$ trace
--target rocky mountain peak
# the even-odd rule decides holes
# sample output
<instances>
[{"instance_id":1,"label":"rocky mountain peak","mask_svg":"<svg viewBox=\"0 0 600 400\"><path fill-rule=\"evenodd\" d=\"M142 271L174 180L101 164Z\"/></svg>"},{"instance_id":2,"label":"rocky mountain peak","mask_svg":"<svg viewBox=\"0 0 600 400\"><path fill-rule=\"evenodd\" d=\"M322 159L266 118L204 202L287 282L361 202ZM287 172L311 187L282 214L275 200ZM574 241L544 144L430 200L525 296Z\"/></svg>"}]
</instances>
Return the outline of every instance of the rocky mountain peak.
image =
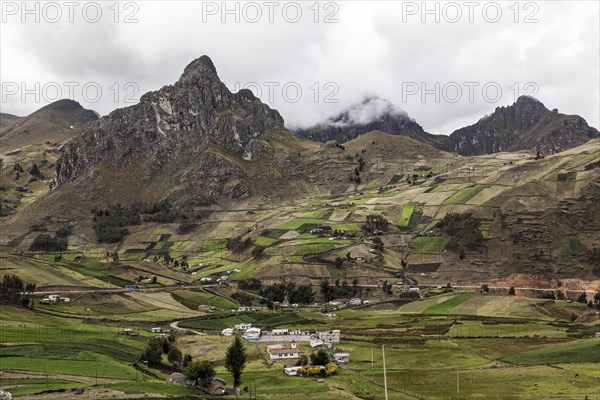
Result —
<instances>
[{"instance_id":1,"label":"rocky mountain peak","mask_svg":"<svg viewBox=\"0 0 600 400\"><path fill-rule=\"evenodd\" d=\"M340 143L352 140L368 132L379 131L394 135L405 136L431 144L444 141L446 137L438 137L425 132L419 124L408 116L406 112L397 108L389 101L376 96L368 96L334 116L309 128L294 130L297 134L303 137L322 142L334 140Z\"/></svg>"},{"instance_id":2,"label":"rocky mountain peak","mask_svg":"<svg viewBox=\"0 0 600 400\"><path fill-rule=\"evenodd\" d=\"M207 56L203 55L186 66L177 84L183 86L201 86L219 79L216 69L211 59Z\"/></svg>"},{"instance_id":3,"label":"rocky mountain peak","mask_svg":"<svg viewBox=\"0 0 600 400\"><path fill-rule=\"evenodd\" d=\"M211 148L218 148L225 152L239 155L246 160L252 160L266 156L271 152L266 140L268 131L284 129L284 121L277 111L270 108L252 95L250 91L231 93L218 76L210 57L202 56L188 65L178 81L173 85L165 86L159 90L144 94L136 105L116 110L87 127L77 139L66 145L58 162L53 187L69 181L100 164L107 164L118 167L153 160L148 170L157 170L174 161L203 155Z\"/></svg>"},{"instance_id":4,"label":"rocky mountain peak","mask_svg":"<svg viewBox=\"0 0 600 400\"><path fill-rule=\"evenodd\" d=\"M482 118L475 124L457 130L449 136L449 145L448 150L464 155L477 155L494 153L504 151L538 150L545 154L560 152L582 144L599 135L597 130L589 126L584 119L576 115L570 115L560 114L556 109L552 111L546 108L542 102L530 96L520 96L512 105L504 107L497 107L493 113Z\"/></svg>"}]
</instances>

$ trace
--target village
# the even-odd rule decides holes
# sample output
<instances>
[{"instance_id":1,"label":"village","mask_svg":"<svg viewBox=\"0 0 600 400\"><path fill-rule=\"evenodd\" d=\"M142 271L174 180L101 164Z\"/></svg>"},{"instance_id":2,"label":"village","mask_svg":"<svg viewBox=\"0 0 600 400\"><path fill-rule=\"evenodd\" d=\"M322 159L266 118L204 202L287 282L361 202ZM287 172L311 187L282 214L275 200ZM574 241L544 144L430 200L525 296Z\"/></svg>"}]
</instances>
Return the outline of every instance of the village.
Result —
<instances>
[{"instance_id":1,"label":"village","mask_svg":"<svg viewBox=\"0 0 600 400\"><path fill-rule=\"evenodd\" d=\"M323 383L325 378L337 374L339 368L345 369L350 361L350 351L338 349L341 339L341 331L336 329L311 331L283 328L264 330L249 323L238 323L234 327L223 329L219 335L223 338L233 337L234 341L228 351L241 339L245 340L247 344L260 344L261 351L266 350L268 357L268 363L273 366L281 366L281 372L290 377L315 377L317 383ZM169 384L181 385L190 388L200 390L211 396L238 396L242 394L238 387L229 387L225 380L214 376L210 373L212 362L205 360L196 360L203 372L195 375L189 371L194 369L189 367L183 372L173 372L165 382ZM166 333L159 328L152 328L151 332L164 337ZM128 330L125 334L132 334Z\"/></svg>"}]
</instances>

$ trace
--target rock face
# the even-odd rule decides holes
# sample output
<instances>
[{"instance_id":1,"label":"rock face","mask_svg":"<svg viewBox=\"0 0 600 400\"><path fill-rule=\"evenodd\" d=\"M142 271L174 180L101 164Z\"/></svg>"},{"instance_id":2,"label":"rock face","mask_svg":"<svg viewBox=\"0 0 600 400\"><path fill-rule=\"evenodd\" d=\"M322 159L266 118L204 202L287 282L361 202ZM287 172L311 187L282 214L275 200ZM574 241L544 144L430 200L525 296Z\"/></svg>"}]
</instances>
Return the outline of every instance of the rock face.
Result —
<instances>
[{"instance_id":1,"label":"rock face","mask_svg":"<svg viewBox=\"0 0 600 400\"><path fill-rule=\"evenodd\" d=\"M61 157L56 164L56 173L50 188L55 188L73 179L100 164L107 164L113 167L124 167L137 162L146 163L147 168L158 169L167 164L192 156L199 159L203 167L210 167L210 157L203 154L210 149L215 148L248 160L255 160L271 153L271 149L265 140L268 131L283 129L284 121L277 111L271 109L254 96L250 90L243 90L233 95L220 80L210 57L203 56L188 65L176 83L145 94L137 105L113 111L109 115L87 125L81 135L64 146ZM243 188L233 187L231 192L243 196L247 193ZM208 172L198 172L199 176Z\"/></svg>"},{"instance_id":2,"label":"rock face","mask_svg":"<svg viewBox=\"0 0 600 400\"><path fill-rule=\"evenodd\" d=\"M537 150L544 154L550 154L560 152L580 145L600 135L597 130L588 126L587 122L579 116L559 114L557 109L550 111L542 103L532 97L520 96L513 105L506 107L498 107L493 114L479 120L476 124L459 129L452 133L449 137L449 142L446 149L462 155L478 155L494 153L504 151Z\"/></svg>"},{"instance_id":3,"label":"rock face","mask_svg":"<svg viewBox=\"0 0 600 400\"><path fill-rule=\"evenodd\" d=\"M363 134L373 131L379 131L394 135L406 136L416 140L435 145L444 144L448 137L441 135L433 135L424 131L422 127L405 113L396 109L389 101L376 97L370 97L365 99L360 103L351 107L343 112L315 126L305 129L298 129L294 132L305 138L322 142L334 141L342 143L352 140Z\"/></svg>"}]
</instances>

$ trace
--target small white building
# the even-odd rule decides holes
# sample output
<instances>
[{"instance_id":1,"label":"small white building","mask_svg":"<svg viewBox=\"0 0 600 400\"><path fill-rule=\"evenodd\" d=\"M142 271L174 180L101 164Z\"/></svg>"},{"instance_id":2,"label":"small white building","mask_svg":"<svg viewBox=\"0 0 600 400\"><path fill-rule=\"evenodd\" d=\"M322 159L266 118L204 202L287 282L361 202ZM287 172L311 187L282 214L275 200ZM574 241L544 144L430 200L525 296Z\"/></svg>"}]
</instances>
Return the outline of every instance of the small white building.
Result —
<instances>
[{"instance_id":1,"label":"small white building","mask_svg":"<svg viewBox=\"0 0 600 400\"><path fill-rule=\"evenodd\" d=\"M235 325L235 329L238 330L245 331L253 327L251 323L240 323Z\"/></svg>"},{"instance_id":2,"label":"small white building","mask_svg":"<svg viewBox=\"0 0 600 400\"><path fill-rule=\"evenodd\" d=\"M255 310L251 307L247 306L240 306L237 310L237 312L250 312Z\"/></svg>"},{"instance_id":3,"label":"small white building","mask_svg":"<svg viewBox=\"0 0 600 400\"><path fill-rule=\"evenodd\" d=\"M332 330L328 331L318 331L316 335L317 337L323 341L325 345L330 344L335 344L340 343L340 330Z\"/></svg>"},{"instance_id":4,"label":"small white building","mask_svg":"<svg viewBox=\"0 0 600 400\"><path fill-rule=\"evenodd\" d=\"M162 331L163 330L159 327L153 327L152 329L151 327L151 332L154 333L161 333Z\"/></svg>"},{"instance_id":5,"label":"small white building","mask_svg":"<svg viewBox=\"0 0 600 400\"><path fill-rule=\"evenodd\" d=\"M213 279L210 277L204 277L199 280L202 282L212 282Z\"/></svg>"},{"instance_id":6,"label":"small white building","mask_svg":"<svg viewBox=\"0 0 600 400\"><path fill-rule=\"evenodd\" d=\"M252 341L257 340L260 338L261 334L261 329L256 327L250 327L250 328L246 330L243 336L246 340Z\"/></svg>"},{"instance_id":7,"label":"small white building","mask_svg":"<svg viewBox=\"0 0 600 400\"><path fill-rule=\"evenodd\" d=\"M222 336L232 336L234 331L233 328L226 328L222 330L221 333Z\"/></svg>"},{"instance_id":8,"label":"small white building","mask_svg":"<svg viewBox=\"0 0 600 400\"><path fill-rule=\"evenodd\" d=\"M289 330L287 329L273 329L271 332L272 335L287 335L289 332Z\"/></svg>"},{"instance_id":9,"label":"small white building","mask_svg":"<svg viewBox=\"0 0 600 400\"><path fill-rule=\"evenodd\" d=\"M353 298L347 303L350 305L360 305L362 304L362 300L359 298Z\"/></svg>"},{"instance_id":10,"label":"small white building","mask_svg":"<svg viewBox=\"0 0 600 400\"><path fill-rule=\"evenodd\" d=\"M323 340L319 339L311 339L309 343L311 348L315 348L321 346L325 345L324 344Z\"/></svg>"},{"instance_id":11,"label":"small white building","mask_svg":"<svg viewBox=\"0 0 600 400\"><path fill-rule=\"evenodd\" d=\"M268 351L271 361L291 359L295 359L300 358L300 353L296 346L296 342L292 340L291 344L291 348L285 348L280 345L269 346L267 351Z\"/></svg>"},{"instance_id":12,"label":"small white building","mask_svg":"<svg viewBox=\"0 0 600 400\"><path fill-rule=\"evenodd\" d=\"M349 362L350 360L350 352L338 352L333 354L333 358L336 363L340 364L344 364Z\"/></svg>"},{"instance_id":13,"label":"small white building","mask_svg":"<svg viewBox=\"0 0 600 400\"><path fill-rule=\"evenodd\" d=\"M298 366L291 366L293 367L288 367L284 368L284 373L289 376L296 376L298 375L298 371L304 367Z\"/></svg>"},{"instance_id":14,"label":"small white building","mask_svg":"<svg viewBox=\"0 0 600 400\"><path fill-rule=\"evenodd\" d=\"M70 302L70 298L66 297L60 297L60 295L50 295L47 297L42 299L41 302L42 303L55 303L66 302Z\"/></svg>"}]
</instances>

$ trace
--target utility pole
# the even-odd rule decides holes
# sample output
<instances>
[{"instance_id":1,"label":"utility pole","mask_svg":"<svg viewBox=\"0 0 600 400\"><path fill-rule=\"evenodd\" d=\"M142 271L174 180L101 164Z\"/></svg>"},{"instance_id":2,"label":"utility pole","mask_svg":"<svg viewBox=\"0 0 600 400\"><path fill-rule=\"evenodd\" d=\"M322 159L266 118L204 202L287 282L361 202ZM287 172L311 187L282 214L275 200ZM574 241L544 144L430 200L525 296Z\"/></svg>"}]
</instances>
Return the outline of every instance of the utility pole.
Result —
<instances>
[{"instance_id":1,"label":"utility pole","mask_svg":"<svg viewBox=\"0 0 600 400\"><path fill-rule=\"evenodd\" d=\"M459 374L457 371L457 396L461 395L460 394L459 381Z\"/></svg>"},{"instance_id":2,"label":"utility pole","mask_svg":"<svg viewBox=\"0 0 600 400\"><path fill-rule=\"evenodd\" d=\"M382 345L382 356L383 362L384 382L384 388L385 400L388 400L387 381L386 365L385 358L385 354L384 345Z\"/></svg>"}]
</instances>

